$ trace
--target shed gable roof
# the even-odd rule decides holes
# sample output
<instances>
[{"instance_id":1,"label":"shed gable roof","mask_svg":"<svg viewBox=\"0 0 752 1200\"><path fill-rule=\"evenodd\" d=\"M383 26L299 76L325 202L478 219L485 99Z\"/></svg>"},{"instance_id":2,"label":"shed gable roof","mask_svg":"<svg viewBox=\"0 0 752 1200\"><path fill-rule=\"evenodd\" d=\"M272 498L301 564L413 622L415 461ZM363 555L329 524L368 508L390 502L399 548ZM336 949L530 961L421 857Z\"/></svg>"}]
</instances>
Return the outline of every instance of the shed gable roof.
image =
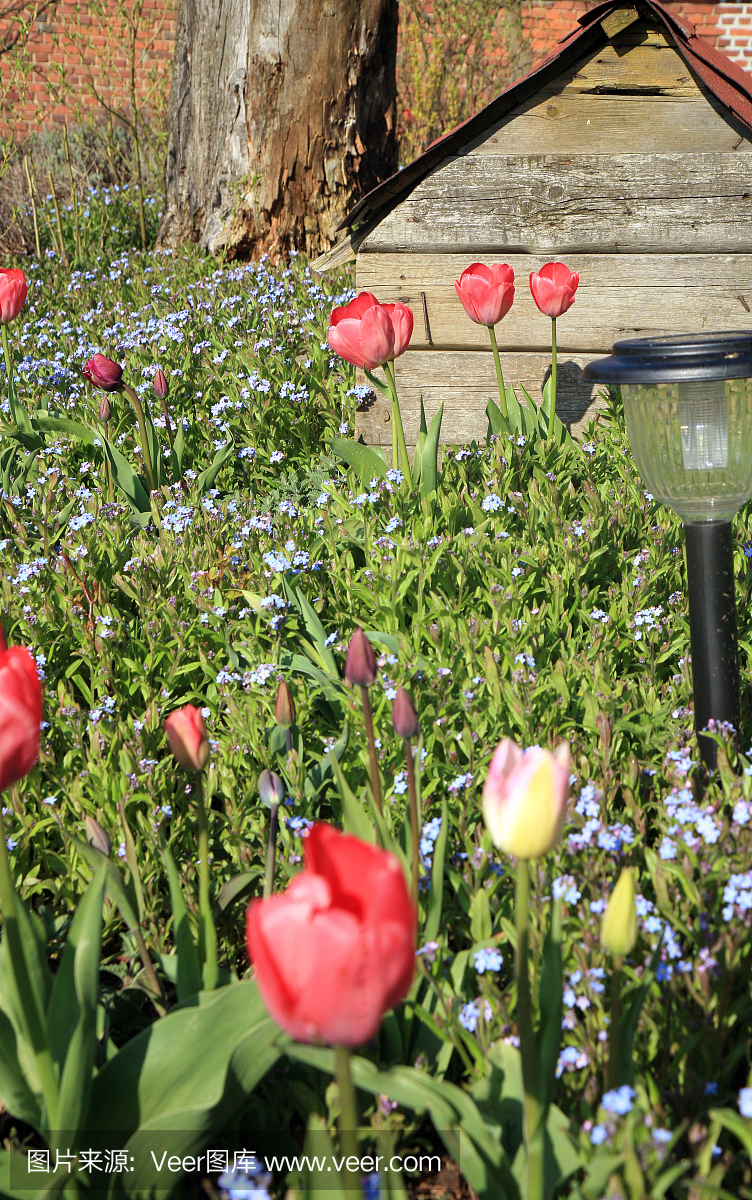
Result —
<instances>
[{"instance_id":1,"label":"shed gable roof","mask_svg":"<svg viewBox=\"0 0 752 1200\"><path fill-rule=\"evenodd\" d=\"M600 23L613 11L624 7L624 0L605 0L578 19L579 27L561 41L556 49L532 71L507 89L476 114L432 143L423 154L363 197L345 217L338 228L352 230L356 225L358 243L411 192L425 176L443 161L459 152L560 72L566 69L591 50L595 51L609 40ZM676 16L659 0L637 0L636 8L645 16L652 17L667 29L686 64L727 110L752 134L752 80L737 64L696 35L694 28ZM320 260L322 266L333 250Z\"/></svg>"}]
</instances>

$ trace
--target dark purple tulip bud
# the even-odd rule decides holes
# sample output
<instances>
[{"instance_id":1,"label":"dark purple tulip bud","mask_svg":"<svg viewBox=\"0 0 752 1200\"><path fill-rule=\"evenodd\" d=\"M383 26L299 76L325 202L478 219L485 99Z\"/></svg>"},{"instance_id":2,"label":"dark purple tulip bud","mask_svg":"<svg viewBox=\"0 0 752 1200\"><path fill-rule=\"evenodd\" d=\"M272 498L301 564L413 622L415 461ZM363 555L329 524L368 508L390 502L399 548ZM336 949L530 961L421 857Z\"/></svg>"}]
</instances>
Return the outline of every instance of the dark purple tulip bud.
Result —
<instances>
[{"instance_id":1,"label":"dark purple tulip bud","mask_svg":"<svg viewBox=\"0 0 752 1200\"><path fill-rule=\"evenodd\" d=\"M158 368L153 381L154 391L157 398L163 400L167 398L169 394L169 387L164 373L161 368Z\"/></svg>"},{"instance_id":2,"label":"dark purple tulip bud","mask_svg":"<svg viewBox=\"0 0 752 1200\"><path fill-rule=\"evenodd\" d=\"M99 409L99 419L104 423L108 422L111 417L111 404L106 393L102 398Z\"/></svg>"},{"instance_id":3,"label":"dark purple tulip bud","mask_svg":"<svg viewBox=\"0 0 752 1200\"><path fill-rule=\"evenodd\" d=\"M374 683L377 673L375 654L371 645L365 633L361 628L357 628L351 637L346 658L345 673L346 679L353 684L363 687L369 687Z\"/></svg>"},{"instance_id":4,"label":"dark purple tulip bud","mask_svg":"<svg viewBox=\"0 0 752 1200\"><path fill-rule=\"evenodd\" d=\"M406 739L415 737L419 731L419 724L417 714L412 699L404 688L400 686L393 704L392 715L393 727L398 736Z\"/></svg>"},{"instance_id":5,"label":"dark purple tulip bud","mask_svg":"<svg viewBox=\"0 0 752 1200\"><path fill-rule=\"evenodd\" d=\"M286 729L291 728L295 721L295 707L290 690L286 682L283 679L279 684L275 707L275 718L278 725Z\"/></svg>"},{"instance_id":6,"label":"dark purple tulip bud","mask_svg":"<svg viewBox=\"0 0 752 1200\"><path fill-rule=\"evenodd\" d=\"M91 846L107 857L110 855L111 847L110 840L96 819L88 815L85 818L85 828L87 840Z\"/></svg>"},{"instance_id":7,"label":"dark purple tulip bud","mask_svg":"<svg viewBox=\"0 0 752 1200\"><path fill-rule=\"evenodd\" d=\"M270 808L283 802L284 798L284 787L281 779L276 773L265 769L261 774L258 781L259 793L261 801L266 807Z\"/></svg>"},{"instance_id":8,"label":"dark purple tulip bud","mask_svg":"<svg viewBox=\"0 0 752 1200\"><path fill-rule=\"evenodd\" d=\"M117 363L100 354L96 354L83 366L83 373L93 385L106 391L120 390L123 372L123 368Z\"/></svg>"}]
</instances>

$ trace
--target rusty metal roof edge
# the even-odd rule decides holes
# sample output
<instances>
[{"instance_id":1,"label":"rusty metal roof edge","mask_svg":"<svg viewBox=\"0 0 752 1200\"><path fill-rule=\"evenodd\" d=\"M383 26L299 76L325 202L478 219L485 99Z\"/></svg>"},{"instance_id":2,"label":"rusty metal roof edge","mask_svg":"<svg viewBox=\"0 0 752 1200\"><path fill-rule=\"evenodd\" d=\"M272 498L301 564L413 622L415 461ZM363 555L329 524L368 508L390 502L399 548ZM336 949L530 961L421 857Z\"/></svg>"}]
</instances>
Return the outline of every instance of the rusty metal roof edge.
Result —
<instances>
[{"instance_id":1,"label":"rusty metal roof edge","mask_svg":"<svg viewBox=\"0 0 752 1200\"><path fill-rule=\"evenodd\" d=\"M385 207L381 220L440 162L473 140L488 126L499 120L541 82L540 76L549 73L552 67L563 68L601 38L606 40L599 23L611 10L623 6L624 0L604 0L579 18L578 25L536 68L507 88L480 111L436 140L412 162L367 193L342 220L336 231L351 227L361 214L365 217ZM745 72L722 53L697 36L694 28L672 13L661 0L637 0L636 7L646 7L668 27L684 60L722 104L752 133L752 82Z\"/></svg>"}]
</instances>

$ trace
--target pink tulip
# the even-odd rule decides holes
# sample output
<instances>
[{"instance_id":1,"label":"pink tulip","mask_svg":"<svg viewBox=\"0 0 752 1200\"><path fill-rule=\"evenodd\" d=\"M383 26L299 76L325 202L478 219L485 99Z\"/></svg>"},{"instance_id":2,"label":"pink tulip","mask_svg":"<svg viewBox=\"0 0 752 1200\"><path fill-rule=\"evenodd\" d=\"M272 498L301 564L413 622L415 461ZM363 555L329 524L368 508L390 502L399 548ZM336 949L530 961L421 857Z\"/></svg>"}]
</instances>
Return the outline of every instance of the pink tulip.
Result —
<instances>
[{"instance_id":1,"label":"pink tulip","mask_svg":"<svg viewBox=\"0 0 752 1200\"><path fill-rule=\"evenodd\" d=\"M171 713L165 722L165 727L172 752L180 765L188 770L201 771L208 760L210 751L203 715L193 705L187 704L182 708Z\"/></svg>"},{"instance_id":2,"label":"pink tulip","mask_svg":"<svg viewBox=\"0 0 752 1200\"><path fill-rule=\"evenodd\" d=\"M515 294L513 269L506 264L493 264L473 263L463 271L459 281L455 281L455 287L460 300L468 316L476 323L491 327L497 324L511 308Z\"/></svg>"},{"instance_id":3,"label":"pink tulip","mask_svg":"<svg viewBox=\"0 0 752 1200\"><path fill-rule=\"evenodd\" d=\"M83 366L83 373L93 385L106 391L120 390L123 370L119 364L100 354L96 354Z\"/></svg>"},{"instance_id":4,"label":"pink tulip","mask_svg":"<svg viewBox=\"0 0 752 1200\"><path fill-rule=\"evenodd\" d=\"M27 286L24 273L21 269L4 268L0 270L0 323L5 324L9 323L17 317L22 308L27 296Z\"/></svg>"},{"instance_id":5,"label":"pink tulip","mask_svg":"<svg viewBox=\"0 0 752 1200\"><path fill-rule=\"evenodd\" d=\"M530 287L533 298L539 310L545 315L554 319L559 317L571 307L574 302L576 289L579 283L579 273L570 271L563 263L549 262L543 266L539 273L530 273Z\"/></svg>"},{"instance_id":6,"label":"pink tulip","mask_svg":"<svg viewBox=\"0 0 752 1200\"><path fill-rule=\"evenodd\" d=\"M505 852L520 858L529 859L547 853L558 841L564 822L569 789L570 755L568 742L560 744L553 753L537 747L524 752L511 738L504 738L493 754L483 792L483 813L486 826L495 845Z\"/></svg>"},{"instance_id":7,"label":"pink tulip","mask_svg":"<svg viewBox=\"0 0 752 1200\"><path fill-rule=\"evenodd\" d=\"M26 647L16 646L7 649L0 629L0 791L5 790L31 771L38 758L40 741L40 726L42 711L42 698L36 663Z\"/></svg>"},{"instance_id":8,"label":"pink tulip","mask_svg":"<svg viewBox=\"0 0 752 1200\"><path fill-rule=\"evenodd\" d=\"M335 352L353 364L369 370L401 355L409 343L413 328L413 313L405 304L380 304L373 294L363 291L347 305L335 308L331 314L328 335L328 343Z\"/></svg>"}]
</instances>

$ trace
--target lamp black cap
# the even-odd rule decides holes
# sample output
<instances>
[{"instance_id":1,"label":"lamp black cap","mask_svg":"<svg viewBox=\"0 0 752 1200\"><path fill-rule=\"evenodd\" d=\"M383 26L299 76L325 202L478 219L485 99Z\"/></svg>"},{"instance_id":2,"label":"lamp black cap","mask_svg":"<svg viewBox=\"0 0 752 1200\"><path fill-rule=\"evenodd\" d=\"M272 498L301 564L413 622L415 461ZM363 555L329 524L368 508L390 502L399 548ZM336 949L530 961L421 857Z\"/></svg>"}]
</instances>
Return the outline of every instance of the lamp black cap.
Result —
<instances>
[{"instance_id":1,"label":"lamp black cap","mask_svg":"<svg viewBox=\"0 0 752 1200\"><path fill-rule=\"evenodd\" d=\"M657 384L674 382L745 378L752 378L752 330L746 331L724 331L704 334L672 336L621 341L614 344L612 356L589 363L583 370L583 379L604 383L616 387L623 383Z\"/></svg>"}]
</instances>

